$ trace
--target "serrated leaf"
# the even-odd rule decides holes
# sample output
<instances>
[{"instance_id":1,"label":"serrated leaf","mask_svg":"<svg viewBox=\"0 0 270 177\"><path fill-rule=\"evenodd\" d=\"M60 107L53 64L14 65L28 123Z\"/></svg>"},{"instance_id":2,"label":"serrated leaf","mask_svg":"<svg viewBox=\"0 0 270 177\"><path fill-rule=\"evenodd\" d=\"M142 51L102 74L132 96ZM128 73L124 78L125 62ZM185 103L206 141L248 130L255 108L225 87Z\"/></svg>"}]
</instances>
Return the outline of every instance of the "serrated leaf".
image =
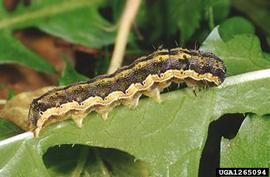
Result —
<instances>
[{"instance_id":1,"label":"serrated leaf","mask_svg":"<svg viewBox=\"0 0 270 177\"><path fill-rule=\"evenodd\" d=\"M200 91L196 97L190 89L184 89L161 95L164 101L162 104L158 104L149 99L142 99L137 109L133 110L129 110L122 106L113 110L107 121L102 120L97 114L92 113L85 119L83 128L78 128L71 120L65 121L49 126L42 131L40 137L32 139L23 139L8 143L2 143L0 149L3 161L0 165L1 168L0 175L13 176L21 174L28 176L46 176L45 167L42 162L42 156L48 148L60 144L83 144L88 146L107 147L114 148L127 152L146 163L153 176L164 176L169 173L172 176L197 176L200 158L201 154L207 134L208 125L212 120L216 119L225 113L238 112L251 112L259 114L269 114L269 109L270 104L269 100L270 84L270 70L260 71L227 78L223 86L216 88ZM29 138L32 136L27 134L23 135ZM39 171L34 171L29 169L39 169ZM27 163L28 169L23 168ZM10 168L15 169L10 172ZM256 89L250 89L255 87L256 85ZM234 102L230 101L234 98ZM9 155L13 152L12 156Z\"/></svg>"},{"instance_id":2,"label":"serrated leaf","mask_svg":"<svg viewBox=\"0 0 270 177\"><path fill-rule=\"evenodd\" d=\"M55 36L57 36L74 43L78 43L90 47L100 48L106 45L114 43L115 33L114 27L100 15L98 11L98 5L87 6L79 8L67 13L60 14L41 22L37 24L37 27L46 32ZM67 20L64 19L69 19Z\"/></svg>"},{"instance_id":3,"label":"serrated leaf","mask_svg":"<svg viewBox=\"0 0 270 177\"><path fill-rule=\"evenodd\" d=\"M61 0L57 1L47 0L42 0L38 1L33 1L29 7L19 6L14 12L9 13L4 9L2 3L0 7L0 41L6 44L0 46L0 63L18 63L23 64L39 71L53 72L53 67L25 47L17 40L13 37L11 31L20 28L33 27L37 27L51 34L62 38L72 43L85 45L91 47L95 47L99 48L113 42L115 34L111 27L114 27L99 14L98 9L102 4L102 1L98 0L94 1L80 0Z\"/></svg>"},{"instance_id":4,"label":"serrated leaf","mask_svg":"<svg viewBox=\"0 0 270 177\"><path fill-rule=\"evenodd\" d=\"M163 103L158 104L149 99L142 99L138 107L134 110L129 110L122 106L114 109L109 116L107 121L102 120L100 116L94 113L89 114L84 120L83 128L79 128L70 120L60 122L44 128L38 138L33 138L33 134L29 132L0 142L0 151L3 155L0 164L0 175L9 176L49 176L52 172L44 165L42 156L44 155L48 148L60 144L80 144L93 147L114 148L128 153L145 163L152 176L198 176L199 163L207 134L209 123L226 113L238 112L243 113L251 112L260 115L269 114L270 98L270 69L228 77L221 86L203 90L194 95L191 89L184 89L162 95ZM234 47L240 48L244 39L248 46L253 46L252 51L257 53L248 57L252 62L256 56L258 64L264 66L258 67L248 60L242 64L240 68L242 72L267 67L258 41L254 43L255 36L251 35L238 35L227 42L223 42L219 36L210 39L212 43L206 47L215 47L216 51L223 51L219 54L227 54L220 56L228 66L229 71L235 74L237 71L233 70L233 62L230 57L234 53L230 53ZM253 54L244 46L239 54L234 59L245 60L241 57L244 53ZM102 174L97 169L92 171ZM240 46L235 44L240 41Z\"/></svg>"},{"instance_id":5,"label":"serrated leaf","mask_svg":"<svg viewBox=\"0 0 270 177\"><path fill-rule=\"evenodd\" d=\"M222 59L223 59L227 68L227 76L258 70L270 67L270 62L264 58L264 55L260 47L260 42L258 38L254 35L250 34L245 34L237 35L233 36L233 38L226 42L222 40L218 31L218 27L216 27L210 34L204 42L200 49L206 51L211 51Z\"/></svg>"}]
</instances>

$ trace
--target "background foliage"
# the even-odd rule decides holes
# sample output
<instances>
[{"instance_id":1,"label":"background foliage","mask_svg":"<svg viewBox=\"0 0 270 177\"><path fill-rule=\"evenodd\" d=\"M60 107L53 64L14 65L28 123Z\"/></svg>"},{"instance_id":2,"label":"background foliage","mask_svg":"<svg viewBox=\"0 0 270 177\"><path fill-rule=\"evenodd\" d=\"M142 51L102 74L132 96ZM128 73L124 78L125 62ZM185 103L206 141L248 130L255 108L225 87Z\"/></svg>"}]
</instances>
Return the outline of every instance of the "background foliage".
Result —
<instances>
[{"instance_id":1,"label":"background foliage","mask_svg":"<svg viewBox=\"0 0 270 177\"><path fill-rule=\"evenodd\" d=\"M187 176L215 176L215 168L220 165L222 167L270 167L270 136L269 112L270 100L270 70L263 70L270 68L270 34L269 11L270 3L266 0L230 0L192 0L192 2L183 0L155 1L142 1L133 27L129 37L125 63L130 63L131 59L153 51L161 45L165 47L175 47L179 45L189 48L200 48L200 50L211 51L224 60L227 67L227 79L221 87L204 89L195 96L190 88L184 88L161 95L164 103L158 104L147 98L141 100L137 109L131 110L121 106L113 110L109 117L108 121L104 121L95 113L91 113L85 119L83 128L79 129L71 120L65 121L46 127L39 138L33 138L29 132L13 137L23 131L10 122L0 118L0 153L0 176ZM120 0L113 1L99 0L41 0L32 2L27 6L20 2L14 11L8 11L2 3L0 7L0 64L4 66L18 64L57 79L58 85L65 85L92 77L106 72L114 43L118 25L126 1ZM42 56L25 45L14 33L26 29L31 29L64 41L76 49L83 47L84 51L98 51L95 55L78 51L71 57L66 53L65 69L59 72L53 64L49 62ZM224 124L222 128L212 134L219 134L220 140L213 145L220 148L213 158L206 145L209 140L209 125L220 121L220 117L239 112L243 119L238 126L239 119L232 115L228 124ZM91 63L85 67L92 68L85 73L81 68L79 62L85 55L90 56ZM228 139L224 129L236 125L236 131L229 130L229 134L235 134ZM207 159L217 159L217 163L210 163L205 166ZM208 150L210 154L202 154ZM254 73L247 72L262 70Z\"/></svg>"}]
</instances>

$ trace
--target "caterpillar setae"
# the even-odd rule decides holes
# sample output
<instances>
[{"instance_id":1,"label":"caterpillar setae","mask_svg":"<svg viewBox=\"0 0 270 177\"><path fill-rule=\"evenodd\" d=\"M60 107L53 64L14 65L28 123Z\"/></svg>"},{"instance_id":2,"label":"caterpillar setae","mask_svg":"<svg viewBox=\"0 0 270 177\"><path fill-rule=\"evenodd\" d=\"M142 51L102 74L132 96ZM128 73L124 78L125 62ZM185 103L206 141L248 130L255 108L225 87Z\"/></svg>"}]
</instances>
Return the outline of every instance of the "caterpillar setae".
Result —
<instances>
[{"instance_id":1,"label":"caterpillar setae","mask_svg":"<svg viewBox=\"0 0 270 177\"><path fill-rule=\"evenodd\" d=\"M159 50L147 56L141 57L128 66L124 66L112 74L98 76L88 81L80 82L63 87L53 89L33 100L30 106L28 117L30 128L37 136L42 128L47 124L68 118L69 114L79 127L81 127L83 119L90 111L95 111L101 114L104 119L106 119L109 111L119 104L123 104L129 107L136 107L139 99L142 94L153 98L160 102L160 91L169 86L171 82L180 83L184 82L189 86L200 86L204 85L211 86L216 86L221 84L225 78L226 69L223 61L212 53L195 50L191 50L180 48L166 49Z\"/></svg>"}]
</instances>

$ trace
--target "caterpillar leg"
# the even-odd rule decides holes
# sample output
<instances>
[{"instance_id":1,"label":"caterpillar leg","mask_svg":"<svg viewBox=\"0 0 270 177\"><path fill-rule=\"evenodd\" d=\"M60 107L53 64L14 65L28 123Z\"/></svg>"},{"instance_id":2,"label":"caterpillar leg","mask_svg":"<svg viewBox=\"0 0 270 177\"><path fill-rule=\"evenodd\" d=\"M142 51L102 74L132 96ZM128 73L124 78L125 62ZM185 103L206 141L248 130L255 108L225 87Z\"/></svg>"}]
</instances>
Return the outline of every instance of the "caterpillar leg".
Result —
<instances>
[{"instance_id":1,"label":"caterpillar leg","mask_svg":"<svg viewBox=\"0 0 270 177\"><path fill-rule=\"evenodd\" d=\"M188 87L192 88L193 93L196 97L197 95L198 90L199 92L199 88L197 84L197 81L192 79L186 79L186 81L185 82Z\"/></svg>"},{"instance_id":2,"label":"caterpillar leg","mask_svg":"<svg viewBox=\"0 0 270 177\"><path fill-rule=\"evenodd\" d=\"M147 91L143 92L143 94L149 97L154 99L154 101L158 102L156 103L161 103L160 91L159 88L154 88L154 89Z\"/></svg>"},{"instance_id":3,"label":"caterpillar leg","mask_svg":"<svg viewBox=\"0 0 270 177\"><path fill-rule=\"evenodd\" d=\"M134 96L134 97L127 100L122 101L122 104L128 107L129 109L133 109L137 107L139 103L139 100L142 94L141 93Z\"/></svg>"},{"instance_id":4,"label":"caterpillar leg","mask_svg":"<svg viewBox=\"0 0 270 177\"><path fill-rule=\"evenodd\" d=\"M73 120L79 128L81 128L83 124L83 119L89 114L87 113L81 113L79 114L75 114L71 116Z\"/></svg>"},{"instance_id":5,"label":"caterpillar leg","mask_svg":"<svg viewBox=\"0 0 270 177\"><path fill-rule=\"evenodd\" d=\"M115 106L111 106L111 107L108 106L97 108L96 112L100 115L101 115L101 116L103 120L107 120L108 118L109 112L111 112L116 105Z\"/></svg>"},{"instance_id":6,"label":"caterpillar leg","mask_svg":"<svg viewBox=\"0 0 270 177\"><path fill-rule=\"evenodd\" d=\"M41 127L37 127L33 132L35 137L38 137L41 130Z\"/></svg>"}]
</instances>

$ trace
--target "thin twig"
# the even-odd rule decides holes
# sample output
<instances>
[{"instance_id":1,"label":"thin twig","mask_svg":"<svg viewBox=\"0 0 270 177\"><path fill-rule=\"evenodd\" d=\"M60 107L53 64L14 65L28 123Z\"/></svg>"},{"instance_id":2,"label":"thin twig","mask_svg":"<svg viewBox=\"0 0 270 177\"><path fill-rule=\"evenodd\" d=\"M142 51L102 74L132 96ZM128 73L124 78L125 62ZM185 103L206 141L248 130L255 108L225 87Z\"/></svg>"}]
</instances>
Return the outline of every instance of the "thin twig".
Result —
<instances>
[{"instance_id":1,"label":"thin twig","mask_svg":"<svg viewBox=\"0 0 270 177\"><path fill-rule=\"evenodd\" d=\"M214 22L214 18L213 7L211 7L213 6L209 7L208 11L209 19L209 26L210 30L213 30L215 26Z\"/></svg>"},{"instance_id":2,"label":"thin twig","mask_svg":"<svg viewBox=\"0 0 270 177\"><path fill-rule=\"evenodd\" d=\"M123 13L120 20L119 28L116 39L115 46L112 57L110 65L108 71L108 73L112 73L120 67L122 63L126 46L131 26L135 18L141 2L141 0L127 0Z\"/></svg>"}]
</instances>

